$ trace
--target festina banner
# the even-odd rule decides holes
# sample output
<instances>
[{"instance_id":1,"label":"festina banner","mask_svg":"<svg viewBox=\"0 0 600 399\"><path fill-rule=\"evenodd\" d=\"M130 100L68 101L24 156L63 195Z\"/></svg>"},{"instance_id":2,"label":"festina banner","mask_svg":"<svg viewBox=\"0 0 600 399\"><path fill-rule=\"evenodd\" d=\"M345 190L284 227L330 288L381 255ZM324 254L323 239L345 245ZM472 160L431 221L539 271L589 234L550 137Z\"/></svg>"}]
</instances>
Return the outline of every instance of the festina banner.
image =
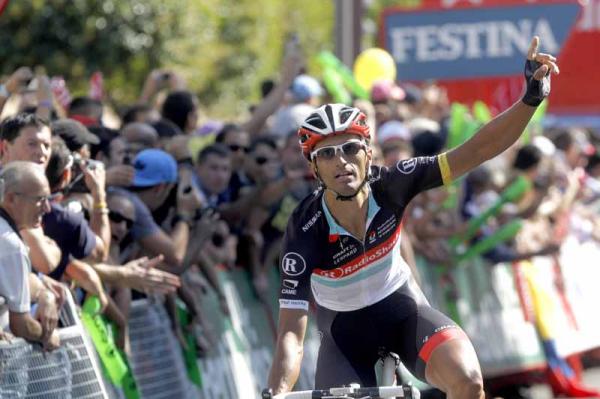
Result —
<instances>
[{"instance_id":1,"label":"festina banner","mask_svg":"<svg viewBox=\"0 0 600 399\"><path fill-rule=\"evenodd\" d=\"M432 79L451 79L514 75L522 70L524 57L527 53L531 39L535 34L541 38L541 51L558 55L581 9L577 3L566 3L532 4L439 10L417 10L412 12L387 10L383 16L384 44L396 61L399 79L417 81Z\"/></svg>"},{"instance_id":2,"label":"festina banner","mask_svg":"<svg viewBox=\"0 0 600 399\"><path fill-rule=\"evenodd\" d=\"M536 34L541 37L542 51L550 52L557 56L561 74L553 80L548 112L555 115L575 116L578 121L590 119L581 117L600 114L600 71L595 62L600 56L600 0L420 0L412 7L386 9L381 15L379 44L396 58L399 82L434 80L447 90L450 100L470 104L479 100L484 101L496 112L503 111L523 94L523 62L531 37Z\"/></svg>"}]
</instances>

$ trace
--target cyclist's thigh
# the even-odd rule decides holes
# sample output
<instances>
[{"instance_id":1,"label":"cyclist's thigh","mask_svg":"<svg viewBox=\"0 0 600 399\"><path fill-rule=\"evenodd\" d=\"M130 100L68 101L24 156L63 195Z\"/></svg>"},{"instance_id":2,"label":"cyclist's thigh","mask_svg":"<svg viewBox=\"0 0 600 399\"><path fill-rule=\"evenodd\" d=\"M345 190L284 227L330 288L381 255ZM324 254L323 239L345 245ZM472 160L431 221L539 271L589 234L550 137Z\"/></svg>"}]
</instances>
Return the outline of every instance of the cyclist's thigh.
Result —
<instances>
[{"instance_id":1,"label":"cyclist's thigh","mask_svg":"<svg viewBox=\"0 0 600 399\"><path fill-rule=\"evenodd\" d=\"M407 283L394 294L402 297L401 303L406 304L407 297L413 298L414 309L404 320L399 337L395 337L390 345L393 351L397 351L406 367L418 378L425 381L425 368L430 355L437 346L449 340L466 337L463 331L448 317L428 304L420 290L415 284Z\"/></svg>"},{"instance_id":2,"label":"cyclist's thigh","mask_svg":"<svg viewBox=\"0 0 600 399\"><path fill-rule=\"evenodd\" d=\"M374 365L377 350L373 349L373 357L367 359L360 355L365 349L358 337L354 339L350 336L334 337L331 331L332 324L339 320L340 313L319 307L317 316L319 332L321 338L315 380L315 389L321 389L345 385L352 383L359 383L363 386L370 386L375 385ZM356 324L353 330L361 329L360 324ZM346 317L348 312L344 312Z\"/></svg>"}]
</instances>

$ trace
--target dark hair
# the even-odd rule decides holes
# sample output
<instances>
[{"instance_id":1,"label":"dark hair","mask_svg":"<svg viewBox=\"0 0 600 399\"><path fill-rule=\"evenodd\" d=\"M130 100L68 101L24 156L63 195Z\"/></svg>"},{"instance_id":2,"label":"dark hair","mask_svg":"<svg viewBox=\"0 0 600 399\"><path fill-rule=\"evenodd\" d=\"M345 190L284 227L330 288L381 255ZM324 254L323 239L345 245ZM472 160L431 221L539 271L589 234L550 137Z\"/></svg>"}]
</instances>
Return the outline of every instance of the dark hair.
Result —
<instances>
[{"instance_id":1,"label":"dark hair","mask_svg":"<svg viewBox=\"0 0 600 399\"><path fill-rule=\"evenodd\" d=\"M417 157L420 156L432 156L438 154L443 148L445 143L444 143L443 139L439 134L428 131L424 131L419 133L412 138L411 143L413 150L413 156Z\"/></svg>"},{"instance_id":2,"label":"dark hair","mask_svg":"<svg viewBox=\"0 0 600 399\"><path fill-rule=\"evenodd\" d=\"M263 136L255 139L252 143L250 147L250 151L253 152L260 145L265 145L271 147L275 152L278 148L277 143L274 138L267 136Z\"/></svg>"},{"instance_id":3,"label":"dark hair","mask_svg":"<svg viewBox=\"0 0 600 399\"><path fill-rule=\"evenodd\" d=\"M587 166L586 164L585 170L589 173L598 165L600 164L600 153L598 147L597 149L596 147L594 152L588 159Z\"/></svg>"},{"instance_id":4,"label":"dark hair","mask_svg":"<svg viewBox=\"0 0 600 399\"><path fill-rule=\"evenodd\" d=\"M566 151L573 145L574 141L573 134L572 136L571 132L565 130L560 132L555 136L553 140L552 140L557 149L564 151Z\"/></svg>"},{"instance_id":5,"label":"dark hair","mask_svg":"<svg viewBox=\"0 0 600 399\"><path fill-rule=\"evenodd\" d=\"M68 112L69 115L86 115L93 114L96 108L102 108L102 104L101 101L93 99L89 97L81 96L83 97L77 97L72 100L69 105Z\"/></svg>"},{"instance_id":6,"label":"dark hair","mask_svg":"<svg viewBox=\"0 0 600 399\"><path fill-rule=\"evenodd\" d=\"M100 140L98 144L94 144L90 145L90 157L95 159L99 153L101 153L108 157L110 156L110 145L111 141L120 136L116 130L101 126L88 127L89 131L97 136Z\"/></svg>"},{"instance_id":7,"label":"dark hair","mask_svg":"<svg viewBox=\"0 0 600 399\"><path fill-rule=\"evenodd\" d=\"M68 164L71 153L63 140L57 136L52 137L51 154L46 170L46 176L52 192L59 184L66 166Z\"/></svg>"},{"instance_id":8,"label":"dark hair","mask_svg":"<svg viewBox=\"0 0 600 399\"><path fill-rule=\"evenodd\" d=\"M232 132L239 133L237 132L242 132L243 130L239 125L232 123L228 123L224 125L223 126L217 133L215 140L216 143L224 143L225 139L227 135L228 134Z\"/></svg>"},{"instance_id":9,"label":"dark hair","mask_svg":"<svg viewBox=\"0 0 600 399\"><path fill-rule=\"evenodd\" d=\"M182 130L178 126L168 119L163 118L150 124L155 129L158 134L160 138L168 138L183 134Z\"/></svg>"},{"instance_id":10,"label":"dark hair","mask_svg":"<svg viewBox=\"0 0 600 399\"><path fill-rule=\"evenodd\" d=\"M0 126L0 139L5 140L12 143L20 134L22 129L31 126L40 128L45 127L50 127L47 121L34 114L24 113L17 114L18 115L5 119Z\"/></svg>"},{"instance_id":11,"label":"dark hair","mask_svg":"<svg viewBox=\"0 0 600 399\"><path fill-rule=\"evenodd\" d=\"M513 163L513 167L518 170L525 171L537 166L542 158L542 154L540 149L534 145L528 144L519 149L517 154Z\"/></svg>"},{"instance_id":12,"label":"dark hair","mask_svg":"<svg viewBox=\"0 0 600 399\"><path fill-rule=\"evenodd\" d=\"M198 155L197 160L197 164L199 165L203 164L210 155L215 155L221 158L228 158L230 155L230 150L224 145L219 143L215 143L206 147L202 149Z\"/></svg>"},{"instance_id":13,"label":"dark hair","mask_svg":"<svg viewBox=\"0 0 600 399\"><path fill-rule=\"evenodd\" d=\"M148 112L153 108L146 104L135 104L126 108L126 109L122 116L122 125L120 126L124 126L129 123L137 121L137 117L139 113Z\"/></svg>"},{"instance_id":14,"label":"dark hair","mask_svg":"<svg viewBox=\"0 0 600 399\"><path fill-rule=\"evenodd\" d=\"M194 97L191 92L182 90L183 91L176 91L169 94L165 100L162 107L162 116L176 124L182 131L185 131L188 116L195 108L194 101Z\"/></svg>"}]
</instances>

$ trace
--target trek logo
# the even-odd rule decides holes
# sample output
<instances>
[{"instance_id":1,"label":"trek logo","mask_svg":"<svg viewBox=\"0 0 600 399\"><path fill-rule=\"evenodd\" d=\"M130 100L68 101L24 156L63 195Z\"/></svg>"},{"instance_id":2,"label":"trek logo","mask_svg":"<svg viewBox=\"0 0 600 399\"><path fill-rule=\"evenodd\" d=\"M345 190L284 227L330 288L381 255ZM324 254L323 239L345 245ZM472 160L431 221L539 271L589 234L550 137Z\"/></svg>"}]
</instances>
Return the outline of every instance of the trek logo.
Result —
<instances>
[{"instance_id":1,"label":"trek logo","mask_svg":"<svg viewBox=\"0 0 600 399\"><path fill-rule=\"evenodd\" d=\"M404 174L408 174L412 173L415 169L417 164L418 159L416 158L400 161L397 164L397 168L400 172Z\"/></svg>"},{"instance_id":2,"label":"trek logo","mask_svg":"<svg viewBox=\"0 0 600 399\"><path fill-rule=\"evenodd\" d=\"M306 262L300 254L293 252L289 252L283 257L281 266L282 270L286 275L291 276L298 276L302 274L306 269Z\"/></svg>"}]
</instances>

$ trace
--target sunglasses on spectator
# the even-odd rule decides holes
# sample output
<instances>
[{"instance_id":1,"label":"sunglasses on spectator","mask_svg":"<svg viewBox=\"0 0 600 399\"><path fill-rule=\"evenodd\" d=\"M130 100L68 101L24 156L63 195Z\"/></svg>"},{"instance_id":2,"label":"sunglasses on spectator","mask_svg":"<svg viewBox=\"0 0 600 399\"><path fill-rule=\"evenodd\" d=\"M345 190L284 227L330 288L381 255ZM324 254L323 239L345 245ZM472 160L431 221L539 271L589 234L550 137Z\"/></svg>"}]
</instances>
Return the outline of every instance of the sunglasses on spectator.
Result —
<instances>
[{"instance_id":1,"label":"sunglasses on spectator","mask_svg":"<svg viewBox=\"0 0 600 399\"><path fill-rule=\"evenodd\" d=\"M222 247L224 245L225 241L225 237L222 235L218 233L214 233L211 238L211 240L214 246L218 248Z\"/></svg>"},{"instance_id":2,"label":"sunglasses on spectator","mask_svg":"<svg viewBox=\"0 0 600 399\"><path fill-rule=\"evenodd\" d=\"M115 211L111 210L110 210L108 215L110 220L116 223L120 223L124 221L126 224L127 229L131 229L134 223L134 221Z\"/></svg>"},{"instance_id":3,"label":"sunglasses on spectator","mask_svg":"<svg viewBox=\"0 0 600 399\"><path fill-rule=\"evenodd\" d=\"M261 156L255 157L255 162L259 165L263 165L269 162L273 162L276 160Z\"/></svg>"},{"instance_id":4,"label":"sunglasses on spectator","mask_svg":"<svg viewBox=\"0 0 600 399\"><path fill-rule=\"evenodd\" d=\"M234 144L228 145L228 147L232 152L237 152L241 150L246 153L249 151L249 147L242 146Z\"/></svg>"},{"instance_id":5,"label":"sunglasses on spectator","mask_svg":"<svg viewBox=\"0 0 600 399\"><path fill-rule=\"evenodd\" d=\"M339 145L325 146L311 152L311 159L315 159L315 157L324 160L332 160L336 155L340 151L343 155L348 156L353 156L357 155L360 150L366 149L366 146L364 142L356 140L352 140Z\"/></svg>"}]
</instances>

